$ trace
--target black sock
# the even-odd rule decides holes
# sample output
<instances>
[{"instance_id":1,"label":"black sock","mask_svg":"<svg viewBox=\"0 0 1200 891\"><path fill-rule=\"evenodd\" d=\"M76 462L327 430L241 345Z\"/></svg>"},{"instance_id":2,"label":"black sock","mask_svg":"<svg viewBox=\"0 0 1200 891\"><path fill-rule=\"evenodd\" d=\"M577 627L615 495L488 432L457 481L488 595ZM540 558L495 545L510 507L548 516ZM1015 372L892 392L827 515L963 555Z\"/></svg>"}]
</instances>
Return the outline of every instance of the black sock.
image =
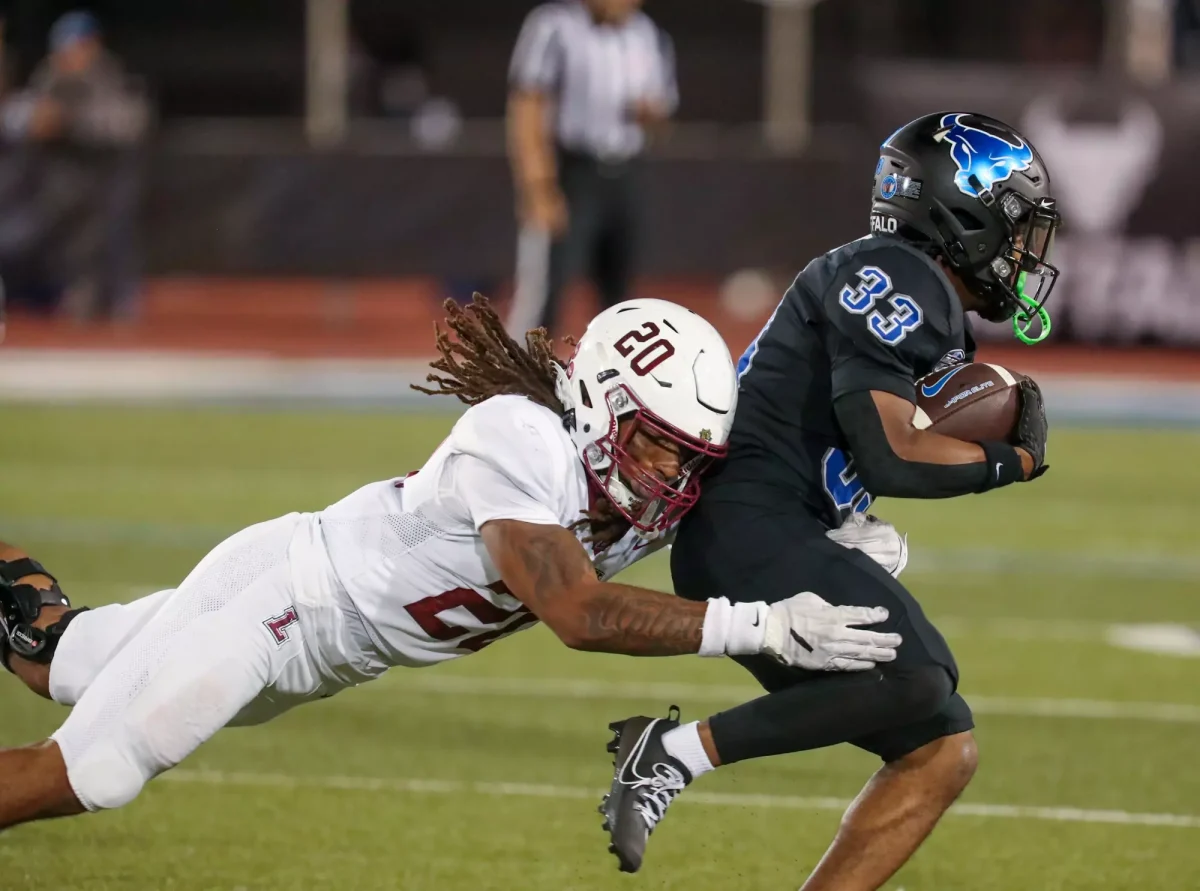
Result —
<instances>
[{"instance_id":1,"label":"black sock","mask_svg":"<svg viewBox=\"0 0 1200 891\"><path fill-rule=\"evenodd\" d=\"M729 764L753 758L814 749L858 739L879 731L920 721L938 712L954 692L954 681L944 667L929 663L897 671L872 671L801 676L803 680L713 716L708 722L722 763ZM758 676L757 666L745 664Z\"/></svg>"}]
</instances>

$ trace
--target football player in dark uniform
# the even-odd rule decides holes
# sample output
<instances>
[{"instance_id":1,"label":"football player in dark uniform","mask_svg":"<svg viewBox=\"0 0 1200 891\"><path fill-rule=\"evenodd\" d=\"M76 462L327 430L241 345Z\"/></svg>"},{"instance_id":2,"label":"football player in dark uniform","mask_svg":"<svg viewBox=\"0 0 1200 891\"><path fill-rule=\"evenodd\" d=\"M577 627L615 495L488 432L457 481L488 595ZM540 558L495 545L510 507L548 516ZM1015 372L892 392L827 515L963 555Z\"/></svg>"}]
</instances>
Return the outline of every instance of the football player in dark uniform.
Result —
<instances>
[{"instance_id":1,"label":"football player in dark uniform","mask_svg":"<svg viewBox=\"0 0 1200 891\"><path fill-rule=\"evenodd\" d=\"M917 378L972 358L974 347L966 311L993 321L1012 319L1018 338L1034 343L1049 327L1044 305L1057 275L1048 257L1059 218L1045 165L1027 140L1006 124L980 115L938 113L904 125L883 144L875 176L869 235L809 262L739 363L739 401L727 461L707 478L699 505L682 521L670 563L677 593L692 600L724 595L732 601L775 600L808 590L834 603L888 608L884 629L902 634L897 660L869 672L837 674L798 671L759 657L738 658L769 694L691 725L643 716L616 723L616 776L601 811L623 870L639 868L646 839L676 795L699 774L721 764L847 742L878 755L884 763L843 819L839 833L801 891L874 891L905 863L967 784L976 768L972 713L957 691L958 669L946 642L905 587L865 552L830 540L830 529L872 526L861 519L875 496L935 499L982 492L1042 475L1047 428L1040 391L1024 381L1018 443L960 441L912 426Z\"/></svg>"}]
</instances>

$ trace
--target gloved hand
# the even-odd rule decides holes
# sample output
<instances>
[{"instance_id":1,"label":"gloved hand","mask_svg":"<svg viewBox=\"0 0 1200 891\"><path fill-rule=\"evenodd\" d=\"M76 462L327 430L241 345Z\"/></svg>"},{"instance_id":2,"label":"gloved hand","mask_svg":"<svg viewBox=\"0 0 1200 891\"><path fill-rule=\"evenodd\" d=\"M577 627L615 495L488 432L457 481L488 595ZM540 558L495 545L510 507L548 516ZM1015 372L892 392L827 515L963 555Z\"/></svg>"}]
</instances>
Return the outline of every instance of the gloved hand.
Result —
<instances>
[{"instance_id":1,"label":"gloved hand","mask_svg":"<svg viewBox=\"0 0 1200 891\"><path fill-rule=\"evenodd\" d=\"M877 663L893 661L902 639L899 634L871 631L850 626L876 624L887 620L888 612L885 608L833 606L814 593L805 592L771 605L767 621L767 629L762 650L786 665L812 670L833 671L855 671L873 669Z\"/></svg>"},{"instance_id":2,"label":"gloved hand","mask_svg":"<svg viewBox=\"0 0 1200 891\"><path fill-rule=\"evenodd\" d=\"M871 670L877 663L893 661L902 639L898 634L873 631L851 626L876 624L887 620L888 611L881 607L834 606L812 592L805 592L770 605L760 602L731 604L726 598L709 599L699 655L711 656L767 654L787 665L811 670L834 671Z\"/></svg>"},{"instance_id":3,"label":"gloved hand","mask_svg":"<svg viewBox=\"0 0 1200 891\"><path fill-rule=\"evenodd\" d=\"M1044 464L1048 437L1048 426L1042 393L1037 383L1031 379L1025 378L1018 384L1021 395L1021 412L1018 420L1016 445L1028 452L1033 459L1034 469L1026 481L1038 478L1048 470L1048 465Z\"/></svg>"},{"instance_id":4,"label":"gloved hand","mask_svg":"<svg viewBox=\"0 0 1200 891\"><path fill-rule=\"evenodd\" d=\"M899 533L892 524L864 513L851 513L840 527L826 532L828 538L846 547L860 550L886 570L893 578L897 578L906 566L908 557L907 536Z\"/></svg>"}]
</instances>

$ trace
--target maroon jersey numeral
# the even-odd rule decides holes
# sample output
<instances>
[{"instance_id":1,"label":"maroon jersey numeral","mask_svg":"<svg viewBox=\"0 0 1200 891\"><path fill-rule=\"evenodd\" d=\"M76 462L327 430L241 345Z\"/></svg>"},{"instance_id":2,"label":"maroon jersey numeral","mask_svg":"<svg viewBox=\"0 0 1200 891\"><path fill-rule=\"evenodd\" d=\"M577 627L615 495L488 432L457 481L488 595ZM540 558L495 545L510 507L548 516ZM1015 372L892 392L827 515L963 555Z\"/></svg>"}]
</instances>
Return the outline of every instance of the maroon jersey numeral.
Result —
<instances>
[{"instance_id":1,"label":"maroon jersey numeral","mask_svg":"<svg viewBox=\"0 0 1200 891\"><path fill-rule=\"evenodd\" d=\"M648 374L664 361L674 355L675 349L672 343L664 337L654 340L631 359L631 368L639 377ZM653 322L648 321L643 323L642 330L629 331L614 343L614 347L621 356L628 358L637 347L633 343L643 344L660 335L660 328Z\"/></svg>"},{"instance_id":2,"label":"maroon jersey numeral","mask_svg":"<svg viewBox=\"0 0 1200 891\"><path fill-rule=\"evenodd\" d=\"M456 648L476 652L500 637L538 621L525 605L509 611L491 603L475 590L463 587L425 598L405 607L423 631L435 640L450 641L468 633L467 629L448 623L439 617L440 613L459 607L464 608L482 624L500 626L495 629L468 637L456 643ZM504 594L510 593L502 581L488 586L490 590Z\"/></svg>"}]
</instances>

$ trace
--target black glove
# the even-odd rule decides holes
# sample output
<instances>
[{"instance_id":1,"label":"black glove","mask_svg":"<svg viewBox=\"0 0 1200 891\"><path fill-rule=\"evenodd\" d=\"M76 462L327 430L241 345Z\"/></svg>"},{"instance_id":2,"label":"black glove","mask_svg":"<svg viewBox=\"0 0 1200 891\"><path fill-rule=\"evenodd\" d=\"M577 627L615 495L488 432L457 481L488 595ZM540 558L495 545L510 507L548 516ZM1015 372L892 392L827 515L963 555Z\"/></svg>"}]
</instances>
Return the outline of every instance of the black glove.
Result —
<instances>
[{"instance_id":1,"label":"black glove","mask_svg":"<svg viewBox=\"0 0 1200 891\"><path fill-rule=\"evenodd\" d=\"M1017 441L1015 445L1027 451L1033 458L1034 468L1028 479L1033 480L1044 474L1048 468L1044 463L1048 433L1048 426L1042 394L1039 386L1032 379L1026 378L1018 383L1021 393L1021 410L1017 427Z\"/></svg>"}]
</instances>

